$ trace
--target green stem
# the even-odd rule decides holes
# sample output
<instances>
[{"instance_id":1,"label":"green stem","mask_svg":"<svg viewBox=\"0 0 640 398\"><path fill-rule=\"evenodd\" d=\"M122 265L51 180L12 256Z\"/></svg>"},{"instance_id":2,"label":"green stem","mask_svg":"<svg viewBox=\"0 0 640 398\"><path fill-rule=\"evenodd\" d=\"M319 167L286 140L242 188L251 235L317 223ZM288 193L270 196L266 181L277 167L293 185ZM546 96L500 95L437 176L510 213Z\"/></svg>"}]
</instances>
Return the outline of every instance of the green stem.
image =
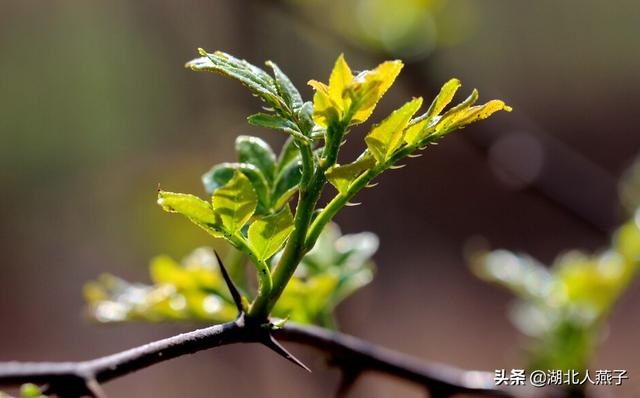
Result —
<instances>
[{"instance_id":1,"label":"green stem","mask_svg":"<svg viewBox=\"0 0 640 398\"><path fill-rule=\"evenodd\" d=\"M300 151L302 162L302 166L301 189L303 190L307 188L311 180L315 168L313 154L311 146L308 142L304 141L296 140L296 144Z\"/></svg>"},{"instance_id":2,"label":"green stem","mask_svg":"<svg viewBox=\"0 0 640 398\"><path fill-rule=\"evenodd\" d=\"M312 248L327 223L330 222L340 209L346 205L353 197L358 192L366 186L369 182L383 171L376 168L367 171L354 180L346 191L335 196L319 214L318 214L309 228L305 242L305 246L308 250Z\"/></svg>"},{"instance_id":3,"label":"green stem","mask_svg":"<svg viewBox=\"0 0 640 398\"><path fill-rule=\"evenodd\" d=\"M417 149L417 145L404 147L390 158L387 162L378 165L368 170L355 179L349 186L347 190L335 196L315 218L309 229L305 243L307 250L312 248L326 224L330 222L337 213L343 207L361 190L367 186L373 179L392 166L399 160L403 158Z\"/></svg>"},{"instance_id":4,"label":"green stem","mask_svg":"<svg viewBox=\"0 0 640 398\"><path fill-rule=\"evenodd\" d=\"M230 240L236 248L249 257L256 268L258 272L258 296L264 295L268 296L272 288L272 278L268 266L264 260L259 259L257 255L255 254L248 241L239 233L238 233L229 237Z\"/></svg>"},{"instance_id":5,"label":"green stem","mask_svg":"<svg viewBox=\"0 0 640 398\"><path fill-rule=\"evenodd\" d=\"M327 140L323 153L323 158L313 174L309 182L300 186L298 201L294 222L294 230L288 240L280 260L272 272L272 287L268 294L258 293L252 305L248 315L257 319L266 319L284 290L301 260L308 250L306 243L307 231L312 221L315 208L326 182L325 171L336 162L341 141L349 121L328 127ZM305 171L304 168L313 166L313 163L309 164L303 161L303 176L308 175L309 170Z\"/></svg>"}]
</instances>

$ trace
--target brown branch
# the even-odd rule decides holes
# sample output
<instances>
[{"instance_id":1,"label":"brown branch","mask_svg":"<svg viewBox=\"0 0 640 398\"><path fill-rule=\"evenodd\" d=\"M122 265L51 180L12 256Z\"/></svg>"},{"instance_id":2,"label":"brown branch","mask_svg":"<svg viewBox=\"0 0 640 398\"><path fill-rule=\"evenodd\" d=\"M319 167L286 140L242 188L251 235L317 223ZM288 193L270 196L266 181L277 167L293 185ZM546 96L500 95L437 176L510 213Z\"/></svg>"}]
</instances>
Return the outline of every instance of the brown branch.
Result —
<instances>
[{"instance_id":1,"label":"brown branch","mask_svg":"<svg viewBox=\"0 0 640 398\"><path fill-rule=\"evenodd\" d=\"M223 345L239 343L264 343L265 336L271 333L279 339L312 347L332 356L337 366L356 368L363 371L370 370L390 375L425 386L433 393L447 396L460 393L466 393L510 397L517 395L494 386L492 374L487 372L465 371L447 366L419 361L399 353L375 346L355 337L317 327L288 323L281 329L271 331L261 326L245 322L242 315L238 320L181 334L108 356L81 362L10 362L0 363L0 385L17 385L29 382L45 385L47 393L65 397L77 397L86 396L103 397L99 384L176 357Z\"/></svg>"},{"instance_id":2,"label":"brown branch","mask_svg":"<svg viewBox=\"0 0 640 398\"><path fill-rule=\"evenodd\" d=\"M316 348L323 352L331 355L336 366L353 368L359 371L373 371L390 375L428 387L431 393L443 396L466 393L481 395L503 396L507 397L515 395L508 391L496 388L492 373L479 371L465 371L449 366L422 361L398 352L380 347L355 337L315 326L309 326L289 323L283 329L274 331L274 335L281 340L298 343Z\"/></svg>"}]
</instances>

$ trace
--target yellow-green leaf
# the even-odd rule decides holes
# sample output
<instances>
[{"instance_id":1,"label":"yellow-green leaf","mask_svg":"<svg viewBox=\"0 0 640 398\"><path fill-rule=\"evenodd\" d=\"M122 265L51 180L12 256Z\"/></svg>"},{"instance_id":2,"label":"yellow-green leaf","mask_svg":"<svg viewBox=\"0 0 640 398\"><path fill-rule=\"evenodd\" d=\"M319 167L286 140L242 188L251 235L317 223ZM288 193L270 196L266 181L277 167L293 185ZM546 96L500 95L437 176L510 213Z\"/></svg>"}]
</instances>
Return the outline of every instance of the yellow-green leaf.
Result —
<instances>
[{"instance_id":1,"label":"yellow-green leaf","mask_svg":"<svg viewBox=\"0 0 640 398\"><path fill-rule=\"evenodd\" d=\"M329 182L341 193L346 192L353 181L365 171L369 169L375 165L375 159L370 155L368 156L364 156L349 164L343 165L337 165L330 168L325 174Z\"/></svg>"},{"instance_id":2,"label":"yellow-green leaf","mask_svg":"<svg viewBox=\"0 0 640 398\"><path fill-rule=\"evenodd\" d=\"M422 104L422 98L415 98L396 110L392 114L379 124L375 126L370 133L366 136L365 141L370 151L380 164L388 160L402 143L403 139L404 130L412 116L415 114Z\"/></svg>"},{"instance_id":3,"label":"yellow-green leaf","mask_svg":"<svg viewBox=\"0 0 640 398\"><path fill-rule=\"evenodd\" d=\"M459 80L454 78L446 82L442 87L439 93L433 101L425 115L425 119L430 119L440 114L444 109L451 101L455 95L461 84Z\"/></svg>"},{"instance_id":4,"label":"yellow-green leaf","mask_svg":"<svg viewBox=\"0 0 640 398\"><path fill-rule=\"evenodd\" d=\"M315 92L313 99L313 118L314 122L321 126L326 128L331 123L336 121L340 118L339 105L333 102L329 94L329 88L325 84L315 80L311 80L307 83L314 88Z\"/></svg>"},{"instance_id":5,"label":"yellow-green leaf","mask_svg":"<svg viewBox=\"0 0 640 398\"><path fill-rule=\"evenodd\" d=\"M491 100L483 105L470 107L464 113L457 121L456 127L460 128L472 123L478 121L485 119L489 117L496 112L503 110L511 113L512 108L500 100Z\"/></svg>"},{"instance_id":6,"label":"yellow-green leaf","mask_svg":"<svg viewBox=\"0 0 640 398\"><path fill-rule=\"evenodd\" d=\"M403 66L402 62L398 60L384 62L372 70L363 71L354 77L342 54L337 60L331 74L328 85L312 79L308 84L315 88L314 102L314 121L322 127L326 128L330 124L348 118L351 125L363 123L372 113L379 100L393 83Z\"/></svg>"},{"instance_id":7,"label":"yellow-green leaf","mask_svg":"<svg viewBox=\"0 0 640 398\"><path fill-rule=\"evenodd\" d=\"M450 109L439 118L435 126L435 130L438 135L442 135L455 129L456 123L462 118L465 113L478 99L478 92L475 88L472 92L464 101Z\"/></svg>"},{"instance_id":8,"label":"yellow-green leaf","mask_svg":"<svg viewBox=\"0 0 640 398\"><path fill-rule=\"evenodd\" d=\"M260 218L255 221L249 226L248 233L248 238L259 260L267 260L277 252L282 246L294 228L293 223L293 217L288 205L279 212L266 217Z\"/></svg>"},{"instance_id":9,"label":"yellow-green leaf","mask_svg":"<svg viewBox=\"0 0 640 398\"><path fill-rule=\"evenodd\" d=\"M351 95L358 104L358 108L351 121L352 124L358 124L362 123L368 119L374 110L379 101L393 83L403 67L403 63L399 60L384 62L372 70L362 72L355 77L353 83L349 88Z\"/></svg>"},{"instance_id":10,"label":"yellow-green leaf","mask_svg":"<svg viewBox=\"0 0 640 398\"><path fill-rule=\"evenodd\" d=\"M253 187L249 179L241 171L236 171L233 178L225 185L214 192L212 197L213 211L220 217L222 225L227 232L231 234L237 233L246 223L251 217L255 211L257 206L257 196Z\"/></svg>"},{"instance_id":11,"label":"yellow-green leaf","mask_svg":"<svg viewBox=\"0 0 640 398\"><path fill-rule=\"evenodd\" d=\"M405 131L404 137L404 141L410 146L419 144L419 143L427 134L429 119L424 119L409 126Z\"/></svg>"},{"instance_id":12,"label":"yellow-green leaf","mask_svg":"<svg viewBox=\"0 0 640 398\"><path fill-rule=\"evenodd\" d=\"M463 127L471 123L487 118L497 111L502 110L509 112L513 109L500 100L492 100L483 105L475 106L471 106L478 100L478 92L474 89L471 95L464 101L460 104L452 108L444 114L435 126L435 134L440 135L446 134L452 131Z\"/></svg>"},{"instance_id":13,"label":"yellow-green leaf","mask_svg":"<svg viewBox=\"0 0 640 398\"><path fill-rule=\"evenodd\" d=\"M209 203L193 195L180 193L176 193L164 191L159 191L158 196L158 203L165 211L175 213L180 213L197 225L201 227L214 236L219 238L223 235L220 229L219 223Z\"/></svg>"},{"instance_id":14,"label":"yellow-green leaf","mask_svg":"<svg viewBox=\"0 0 640 398\"><path fill-rule=\"evenodd\" d=\"M337 59L329 79L329 85L328 90L330 98L338 105L340 111L344 111L345 109L343 98L344 91L354 78L351 70L345 60L343 53Z\"/></svg>"}]
</instances>

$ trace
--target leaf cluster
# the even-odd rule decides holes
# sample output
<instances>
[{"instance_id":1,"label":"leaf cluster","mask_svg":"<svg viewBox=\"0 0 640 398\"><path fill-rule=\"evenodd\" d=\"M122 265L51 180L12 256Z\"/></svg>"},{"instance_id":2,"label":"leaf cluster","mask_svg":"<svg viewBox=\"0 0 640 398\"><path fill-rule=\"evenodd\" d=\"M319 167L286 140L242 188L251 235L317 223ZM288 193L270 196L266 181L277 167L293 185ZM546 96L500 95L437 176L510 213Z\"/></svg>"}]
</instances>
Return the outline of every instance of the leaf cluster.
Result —
<instances>
[{"instance_id":1,"label":"leaf cluster","mask_svg":"<svg viewBox=\"0 0 640 398\"><path fill-rule=\"evenodd\" d=\"M640 231L636 217L620 227L614 235L610 247L599 253L591 255L575 250L559 256L549 268L526 255L502 250L475 254L472 264L475 272L482 279L504 286L519 298L511 310L511 317L515 325L525 334L533 338L530 348L530 368L535 369L586 369L594 354L602 327L616 302L629 286L640 265Z\"/></svg>"},{"instance_id":2,"label":"leaf cluster","mask_svg":"<svg viewBox=\"0 0 640 398\"><path fill-rule=\"evenodd\" d=\"M199 50L201 56L185 64L191 70L217 73L240 82L263 102L263 110L248 117L249 124L269 128L289 136L278 156L265 141L257 137L241 136L236 139L236 160L215 165L202 178L208 197L204 199L188 194L158 191L158 202L164 210L182 215L214 237L223 239L249 259L257 271L258 289L252 300L246 297L248 316L264 320L272 313L280 315L274 308L288 308L287 316L307 321L330 323L332 310L339 301L370 280L371 273L363 260L372 254L373 238L361 238L369 249L354 249L352 254L340 256L328 249L321 254L314 248L322 235L328 242L338 240L334 227L321 235L337 213L360 191L369 186L371 181L386 170L397 167L396 163L445 135L501 110L512 110L503 101L495 100L475 106L478 96L476 89L464 101L446 110L461 84L456 78L447 82L424 113L419 114L423 99L414 98L371 127L364 140L365 150L353 161L342 165L338 164L339 152L352 126L362 124L370 118L381 98L392 85L403 67L400 60L387 61L370 70L354 74L343 56L339 56L326 84L316 80L308 81L314 92L313 101L306 101L287 75L272 61L265 62L270 72L225 53ZM101 282L106 297L113 297L115 292L133 290L128 284L110 277ZM158 318L178 318L188 316L178 311L170 315L170 299L158 316L149 309L127 317ZM339 191L324 207L318 204L328 182ZM190 272L174 262L170 268L176 275ZM207 285L222 303L228 304L228 297ZM296 209L292 212L290 203L297 193ZM158 289L145 287L144 297ZM197 296L196 302L205 300L207 296ZM178 283L173 285L178 290L185 288ZM188 302L190 294L181 293Z\"/></svg>"},{"instance_id":3,"label":"leaf cluster","mask_svg":"<svg viewBox=\"0 0 640 398\"><path fill-rule=\"evenodd\" d=\"M237 311L221 275L216 257L212 249L203 247L196 250L179 263L168 256L158 256L151 261L149 268L152 284L130 283L109 274L104 274L96 281L86 284L84 292L92 318L99 322L146 321L151 322L170 321L224 322L234 319ZM370 282L373 277L373 265L371 258L378 246L377 237L371 233L365 233L342 235L336 224L330 224L321 235L316 246L306 255L273 311L274 316L289 319L301 323L313 323L329 327L334 326L333 309L342 301L358 289ZM245 276L236 279L239 288L246 292L250 290L250 280ZM238 268L245 264L229 262L227 266L232 274L243 275Z\"/></svg>"}]
</instances>

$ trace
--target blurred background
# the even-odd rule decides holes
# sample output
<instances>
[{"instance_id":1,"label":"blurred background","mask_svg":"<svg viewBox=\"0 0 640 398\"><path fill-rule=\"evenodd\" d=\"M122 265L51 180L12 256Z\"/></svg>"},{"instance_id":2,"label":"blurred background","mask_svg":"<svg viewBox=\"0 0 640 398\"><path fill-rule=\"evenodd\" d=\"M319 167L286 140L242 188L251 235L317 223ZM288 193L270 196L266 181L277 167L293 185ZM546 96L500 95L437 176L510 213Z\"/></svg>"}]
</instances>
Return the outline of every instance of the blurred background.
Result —
<instances>
[{"instance_id":1,"label":"blurred background","mask_svg":"<svg viewBox=\"0 0 640 398\"><path fill-rule=\"evenodd\" d=\"M161 253L180 258L201 244L222 246L180 217L167 215L155 204L157 183L169 191L203 193L199 176L212 165L232 158L234 136L243 133L259 135L276 147L285 140L279 133L249 127L244 120L261 104L236 83L212 75L187 71L182 64L196 56L196 48L220 49L257 64L271 58L286 71L308 99L312 95L308 79L326 80L336 56L343 51L353 69L371 68L383 59L402 58L408 64L371 119L376 121L411 96L433 97L446 79L458 76L467 92L477 86L483 99L502 98L515 109L450 136L402 169L383 176L378 187L358 195L363 206L344 209L337 220L346 234L369 230L381 236L377 279L340 307L338 317L343 331L422 358L480 370L524 367L519 336L505 315L511 296L474 278L462 253L471 238L481 236L494 246L527 252L546 263L569 247L594 251L608 244L610 232L625 219L618 196L618 182L640 149L638 132L640 4L633 0L610 2L583 0L520 2L501 0L377 0L289 1L283 0L141 1L3 0L0 15L0 309L0 360L77 360L102 355L191 329L194 325L131 324L105 327L89 323L83 315L82 285L104 271L135 281L147 281L148 258ZM307 375L258 346L231 346L167 362L104 386L110 397L298 396L321 397L330 396L339 373L324 366L322 358L311 350L292 347L315 371ZM638 284L634 285L618 305L593 368L629 370L630 378L622 390L603 390L603 396L634 396L640 389L640 360L633 349L640 321ZM353 397L425 396L418 387L369 374L356 384ZM353 130L342 159L349 160L363 149L363 129Z\"/></svg>"}]
</instances>

